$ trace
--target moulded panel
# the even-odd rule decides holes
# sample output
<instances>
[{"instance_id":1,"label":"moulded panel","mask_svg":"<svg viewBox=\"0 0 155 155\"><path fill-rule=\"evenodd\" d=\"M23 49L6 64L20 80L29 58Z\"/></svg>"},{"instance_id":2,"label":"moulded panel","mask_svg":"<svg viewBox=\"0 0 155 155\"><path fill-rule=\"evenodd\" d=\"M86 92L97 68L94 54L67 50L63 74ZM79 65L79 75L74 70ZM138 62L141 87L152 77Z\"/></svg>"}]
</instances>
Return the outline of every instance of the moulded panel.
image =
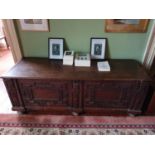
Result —
<instances>
[{"instance_id":1,"label":"moulded panel","mask_svg":"<svg viewBox=\"0 0 155 155\"><path fill-rule=\"evenodd\" d=\"M84 107L88 107L113 108L128 109L132 103L133 99L139 90L140 87L139 83L135 81L131 82L126 81L102 81L100 82L85 82L84 85Z\"/></svg>"},{"instance_id":2,"label":"moulded panel","mask_svg":"<svg viewBox=\"0 0 155 155\"><path fill-rule=\"evenodd\" d=\"M25 106L54 106L67 107L71 106L71 104L72 96L70 95L71 83L66 81L47 80L39 80L35 79L37 80L18 80L19 87L22 95L22 98L24 102Z\"/></svg>"}]
</instances>

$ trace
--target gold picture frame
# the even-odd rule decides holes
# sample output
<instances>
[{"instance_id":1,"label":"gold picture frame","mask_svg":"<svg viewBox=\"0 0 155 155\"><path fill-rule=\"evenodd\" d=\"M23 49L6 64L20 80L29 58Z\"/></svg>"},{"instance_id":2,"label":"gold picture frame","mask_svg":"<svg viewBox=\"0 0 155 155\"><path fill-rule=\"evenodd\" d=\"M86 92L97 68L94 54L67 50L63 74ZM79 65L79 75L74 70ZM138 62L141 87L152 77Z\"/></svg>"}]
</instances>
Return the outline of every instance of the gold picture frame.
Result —
<instances>
[{"instance_id":1,"label":"gold picture frame","mask_svg":"<svg viewBox=\"0 0 155 155\"><path fill-rule=\"evenodd\" d=\"M150 19L106 19L105 22L105 31L108 32L132 32L139 33L146 32L147 27L149 20Z\"/></svg>"}]
</instances>

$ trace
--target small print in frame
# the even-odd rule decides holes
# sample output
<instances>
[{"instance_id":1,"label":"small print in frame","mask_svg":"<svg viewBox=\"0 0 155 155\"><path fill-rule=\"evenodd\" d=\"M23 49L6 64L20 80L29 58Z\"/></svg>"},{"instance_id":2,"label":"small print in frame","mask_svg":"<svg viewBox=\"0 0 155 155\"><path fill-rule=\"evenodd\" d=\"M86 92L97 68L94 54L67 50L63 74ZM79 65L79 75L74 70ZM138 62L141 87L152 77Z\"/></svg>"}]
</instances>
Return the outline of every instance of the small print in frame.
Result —
<instances>
[{"instance_id":1,"label":"small print in frame","mask_svg":"<svg viewBox=\"0 0 155 155\"><path fill-rule=\"evenodd\" d=\"M56 55L60 55L60 44L53 44L52 47L52 51L53 53L51 54Z\"/></svg>"},{"instance_id":2,"label":"small print in frame","mask_svg":"<svg viewBox=\"0 0 155 155\"><path fill-rule=\"evenodd\" d=\"M102 44L95 44L94 47L94 55L101 55L102 53Z\"/></svg>"},{"instance_id":3,"label":"small print in frame","mask_svg":"<svg viewBox=\"0 0 155 155\"><path fill-rule=\"evenodd\" d=\"M48 41L49 59L63 59L64 44L64 39L62 38L49 38Z\"/></svg>"},{"instance_id":4,"label":"small print in frame","mask_svg":"<svg viewBox=\"0 0 155 155\"><path fill-rule=\"evenodd\" d=\"M91 38L91 48L90 46L91 50L91 58L94 59L104 59L105 57L106 42L106 38Z\"/></svg>"}]
</instances>

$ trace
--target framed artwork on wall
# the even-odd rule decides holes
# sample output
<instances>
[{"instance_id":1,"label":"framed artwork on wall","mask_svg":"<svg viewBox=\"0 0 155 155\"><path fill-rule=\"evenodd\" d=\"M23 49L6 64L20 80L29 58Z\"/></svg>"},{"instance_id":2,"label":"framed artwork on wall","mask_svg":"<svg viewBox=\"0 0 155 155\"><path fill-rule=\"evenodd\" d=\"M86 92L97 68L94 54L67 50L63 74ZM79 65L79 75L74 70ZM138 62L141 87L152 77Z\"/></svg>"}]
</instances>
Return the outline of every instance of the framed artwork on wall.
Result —
<instances>
[{"instance_id":1,"label":"framed artwork on wall","mask_svg":"<svg viewBox=\"0 0 155 155\"><path fill-rule=\"evenodd\" d=\"M48 47L49 59L63 59L64 45L64 38L48 38Z\"/></svg>"},{"instance_id":2,"label":"framed artwork on wall","mask_svg":"<svg viewBox=\"0 0 155 155\"><path fill-rule=\"evenodd\" d=\"M109 19L105 20L105 31L108 32L144 32L146 31L149 20L147 19Z\"/></svg>"},{"instance_id":3,"label":"framed artwork on wall","mask_svg":"<svg viewBox=\"0 0 155 155\"><path fill-rule=\"evenodd\" d=\"M49 31L49 24L47 19L19 19L19 23L20 23L21 30L26 31Z\"/></svg>"},{"instance_id":4,"label":"framed artwork on wall","mask_svg":"<svg viewBox=\"0 0 155 155\"><path fill-rule=\"evenodd\" d=\"M91 56L92 59L104 59L105 57L106 44L107 38L91 38L90 42Z\"/></svg>"}]
</instances>

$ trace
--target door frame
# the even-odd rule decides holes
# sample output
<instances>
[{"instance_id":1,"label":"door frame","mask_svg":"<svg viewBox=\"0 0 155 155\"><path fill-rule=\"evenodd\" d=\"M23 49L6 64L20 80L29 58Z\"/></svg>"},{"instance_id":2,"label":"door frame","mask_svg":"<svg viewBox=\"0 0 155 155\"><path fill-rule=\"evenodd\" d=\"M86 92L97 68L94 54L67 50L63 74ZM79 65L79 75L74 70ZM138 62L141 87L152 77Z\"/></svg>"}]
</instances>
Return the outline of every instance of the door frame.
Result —
<instances>
[{"instance_id":1,"label":"door frame","mask_svg":"<svg viewBox=\"0 0 155 155\"><path fill-rule=\"evenodd\" d=\"M22 58L23 57L20 46L17 35L14 24L13 19L5 19L1 20L3 21L5 33L7 39L10 46L13 57L15 63L19 62Z\"/></svg>"},{"instance_id":2,"label":"door frame","mask_svg":"<svg viewBox=\"0 0 155 155\"><path fill-rule=\"evenodd\" d=\"M150 70L150 68L152 64L155 57L155 20L153 23L152 29L149 36L146 47L143 59L143 64L147 70Z\"/></svg>"}]
</instances>

